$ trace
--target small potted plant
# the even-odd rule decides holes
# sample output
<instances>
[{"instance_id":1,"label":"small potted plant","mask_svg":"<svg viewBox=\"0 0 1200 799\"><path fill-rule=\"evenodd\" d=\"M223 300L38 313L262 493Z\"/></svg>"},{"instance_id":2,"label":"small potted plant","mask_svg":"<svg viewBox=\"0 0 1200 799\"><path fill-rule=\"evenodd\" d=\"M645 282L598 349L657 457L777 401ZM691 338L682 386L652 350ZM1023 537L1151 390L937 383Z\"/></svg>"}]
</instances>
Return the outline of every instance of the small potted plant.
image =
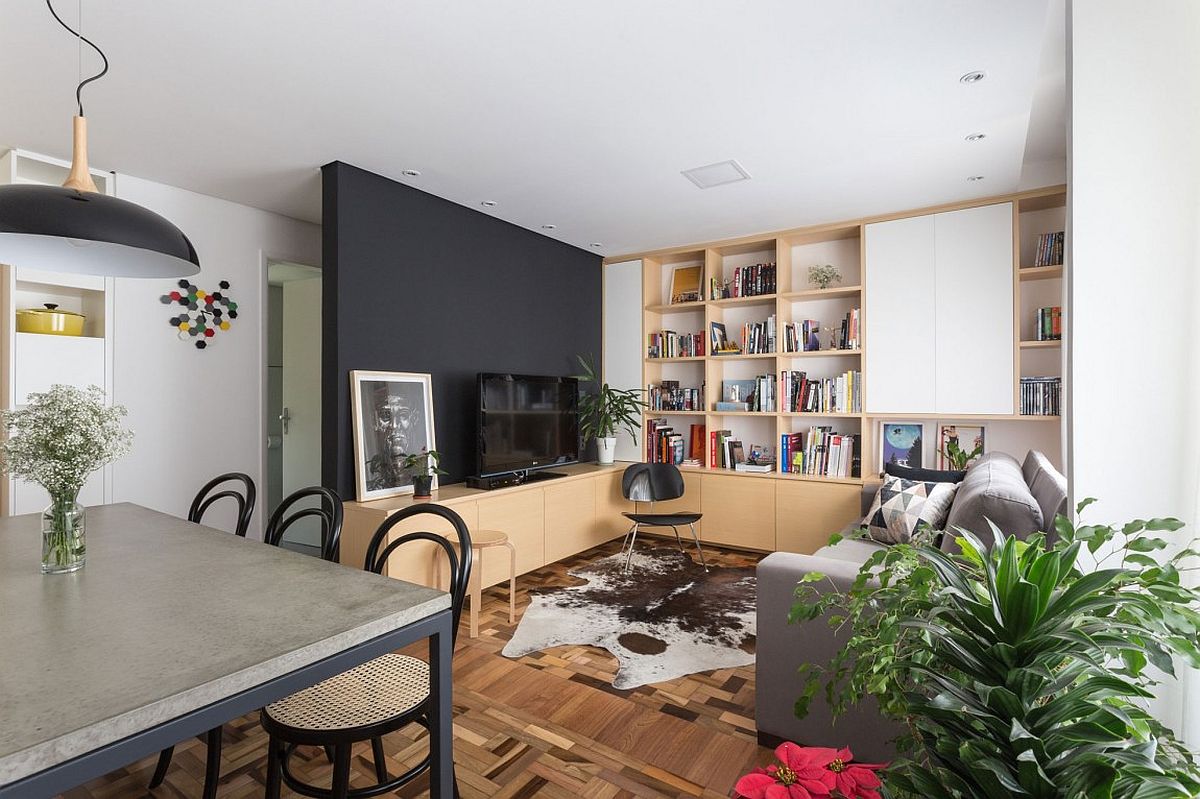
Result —
<instances>
[{"instance_id":1,"label":"small potted plant","mask_svg":"<svg viewBox=\"0 0 1200 799\"><path fill-rule=\"evenodd\" d=\"M441 454L435 450L429 450L422 448L421 452L406 455L401 465L403 469L412 475L414 490L414 499L429 499L432 495L432 484L435 475L444 475L448 473L439 467Z\"/></svg>"},{"instance_id":2,"label":"small potted plant","mask_svg":"<svg viewBox=\"0 0 1200 799\"><path fill-rule=\"evenodd\" d=\"M597 442L598 462L603 465L611 465L615 458L616 435L623 427L633 438L641 424L640 416L645 405L639 389L616 389L603 382L596 373L595 367L591 359L577 356L583 370L579 378L586 383L595 384L598 389L593 393L581 394L579 401L580 427L585 440L594 438Z\"/></svg>"},{"instance_id":3,"label":"small potted plant","mask_svg":"<svg viewBox=\"0 0 1200 799\"><path fill-rule=\"evenodd\" d=\"M841 282L842 278L836 267L830 264L810 266L808 272L809 282L821 290L828 289L833 282Z\"/></svg>"}]
</instances>

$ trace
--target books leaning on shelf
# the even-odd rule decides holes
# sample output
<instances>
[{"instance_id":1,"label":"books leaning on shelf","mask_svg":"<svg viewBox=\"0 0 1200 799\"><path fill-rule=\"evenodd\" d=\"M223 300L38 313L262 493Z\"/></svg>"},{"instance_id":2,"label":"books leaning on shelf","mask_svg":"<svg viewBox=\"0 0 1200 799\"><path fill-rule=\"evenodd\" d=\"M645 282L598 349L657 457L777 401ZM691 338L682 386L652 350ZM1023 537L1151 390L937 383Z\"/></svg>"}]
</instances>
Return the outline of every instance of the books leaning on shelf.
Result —
<instances>
[{"instance_id":1,"label":"books leaning on shelf","mask_svg":"<svg viewBox=\"0 0 1200 799\"><path fill-rule=\"evenodd\" d=\"M1060 231L1051 233L1039 234L1035 254L1034 266L1042 266L1061 265L1063 262L1064 232Z\"/></svg>"},{"instance_id":2,"label":"books leaning on shelf","mask_svg":"<svg viewBox=\"0 0 1200 799\"><path fill-rule=\"evenodd\" d=\"M716 404L715 410L719 412L775 412L777 404L777 382L774 375L760 375L752 379L732 380L723 380L721 399Z\"/></svg>"},{"instance_id":3,"label":"books leaning on shelf","mask_svg":"<svg viewBox=\"0 0 1200 799\"><path fill-rule=\"evenodd\" d=\"M782 435L780 445L780 463L782 472L822 477L860 477L859 435L835 433L830 426L814 426L807 432Z\"/></svg>"},{"instance_id":4,"label":"books leaning on shelf","mask_svg":"<svg viewBox=\"0 0 1200 799\"><path fill-rule=\"evenodd\" d=\"M647 353L649 358L663 358L696 357L703 356L705 352L705 337L703 332L686 334L680 334L670 330L663 331L648 334L648 348Z\"/></svg>"},{"instance_id":5,"label":"books leaning on shelf","mask_svg":"<svg viewBox=\"0 0 1200 799\"><path fill-rule=\"evenodd\" d=\"M784 325L784 353L817 351L821 349L820 335L821 327L817 320L803 320ZM830 349L841 350L857 350L860 346L861 314L859 308L854 308L845 314L839 325L831 331Z\"/></svg>"},{"instance_id":6,"label":"books leaning on shelf","mask_svg":"<svg viewBox=\"0 0 1200 799\"><path fill-rule=\"evenodd\" d=\"M1020 377L1020 415L1049 416L1061 416L1061 377L1047 377Z\"/></svg>"},{"instance_id":7,"label":"books leaning on shelf","mask_svg":"<svg viewBox=\"0 0 1200 799\"><path fill-rule=\"evenodd\" d=\"M1036 312L1036 340L1044 341L1062 340L1062 310L1061 306L1039 307Z\"/></svg>"},{"instance_id":8,"label":"books leaning on shelf","mask_svg":"<svg viewBox=\"0 0 1200 799\"><path fill-rule=\"evenodd\" d=\"M793 413L861 413L862 374L858 371L848 371L833 378L809 379L806 372L785 370L780 373L780 393L783 411Z\"/></svg>"},{"instance_id":9,"label":"books leaning on shelf","mask_svg":"<svg viewBox=\"0 0 1200 799\"><path fill-rule=\"evenodd\" d=\"M711 278L709 284L709 299L713 300L757 296L776 293L776 263L766 263L734 268L732 278L724 283L715 278Z\"/></svg>"},{"instance_id":10,"label":"books leaning on shelf","mask_svg":"<svg viewBox=\"0 0 1200 799\"><path fill-rule=\"evenodd\" d=\"M685 465L690 459L698 464L703 455L704 425L691 424L686 432L677 430L665 419L648 419L646 427L646 461L650 463L672 463L676 465Z\"/></svg>"},{"instance_id":11,"label":"books leaning on shelf","mask_svg":"<svg viewBox=\"0 0 1200 799\"><path fill-rule=\"evenodd\" d=\"M776 338L776 318L773 313L764 322L756 323L747 323L742 326L742 337L743 351L747 354L769 354L775 352Z\"/></svg>"},{"instance_id":12,"label":"books leaning on shelf","mask_svg":"<svg viewBox=\"0 0 1200 799\"><path fill-rule=\"evenodd\" d=\"M692 388L680 388L678 381L663 380L659 385L651 384L647 386L647 400L648 410L655 411L697 411L703 413L703 401L700 389Z\"/></svg>"}]
</instances>

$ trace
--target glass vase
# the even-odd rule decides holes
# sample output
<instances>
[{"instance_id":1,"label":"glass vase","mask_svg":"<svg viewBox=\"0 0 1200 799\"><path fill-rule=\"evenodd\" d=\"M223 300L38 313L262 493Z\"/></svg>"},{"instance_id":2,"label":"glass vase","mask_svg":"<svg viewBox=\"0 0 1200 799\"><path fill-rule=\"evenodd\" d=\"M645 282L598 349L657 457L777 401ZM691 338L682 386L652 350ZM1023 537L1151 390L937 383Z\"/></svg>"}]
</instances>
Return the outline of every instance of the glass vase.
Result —
<instances>
[{"instance_id":1,"label":"glass vase","mask_svg":"<svg viewBox=\"0 0 1200 799\"><path fill-rule=\"evenodd\" d=\"M52 503L42 512L42 549L41 572L46 573L64 573L76 571L84 565L86 558L85 531L85 508L77 503L75 494L51 494Z\"/></svg>"}]
</instances>

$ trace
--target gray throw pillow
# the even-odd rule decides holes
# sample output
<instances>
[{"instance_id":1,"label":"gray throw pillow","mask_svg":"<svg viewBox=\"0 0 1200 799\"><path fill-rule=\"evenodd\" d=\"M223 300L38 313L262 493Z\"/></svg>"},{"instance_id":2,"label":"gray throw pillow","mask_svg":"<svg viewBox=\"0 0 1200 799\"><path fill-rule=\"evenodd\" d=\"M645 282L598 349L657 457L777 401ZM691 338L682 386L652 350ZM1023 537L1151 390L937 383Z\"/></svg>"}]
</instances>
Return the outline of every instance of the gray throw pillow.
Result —
<instances>
[{"instance_id":1,"label":"gray throw pillow","mask_svg":"<svg viewBox=\"0 0 1200 799\"><path fill-rule=\"evenodd\" d=\"M863 522L872 538L880 542L892 544L909 542L917 531L925 528L942 530L958 487L955 483L912 481L893 476L887 476L877 493L870 509Z\"/></svg>"}]
</instances>

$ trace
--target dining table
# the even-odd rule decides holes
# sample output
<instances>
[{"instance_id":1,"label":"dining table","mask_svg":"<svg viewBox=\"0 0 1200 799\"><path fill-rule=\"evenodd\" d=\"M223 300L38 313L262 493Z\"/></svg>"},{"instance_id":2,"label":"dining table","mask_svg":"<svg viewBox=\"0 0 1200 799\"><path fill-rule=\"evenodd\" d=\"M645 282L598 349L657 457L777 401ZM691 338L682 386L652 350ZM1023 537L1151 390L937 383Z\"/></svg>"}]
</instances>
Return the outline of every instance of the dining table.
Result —
<instances>
[{"instance_id":1,"label":"dining table","mask_svg":"<svg viewBox=\"0 0 1200 799\"><path fill-rule=\"evenodd\" d=\"M452 615L449 594L209 528L134 504L122 503L86 509L86 566L69 574L40 574L40 513L0 519L0 799L52 796L208 730L388 652L428 639L431 680L429 724L431 796L448 798L453 794L451 690Z\"/></svg>"}]
</instances>

